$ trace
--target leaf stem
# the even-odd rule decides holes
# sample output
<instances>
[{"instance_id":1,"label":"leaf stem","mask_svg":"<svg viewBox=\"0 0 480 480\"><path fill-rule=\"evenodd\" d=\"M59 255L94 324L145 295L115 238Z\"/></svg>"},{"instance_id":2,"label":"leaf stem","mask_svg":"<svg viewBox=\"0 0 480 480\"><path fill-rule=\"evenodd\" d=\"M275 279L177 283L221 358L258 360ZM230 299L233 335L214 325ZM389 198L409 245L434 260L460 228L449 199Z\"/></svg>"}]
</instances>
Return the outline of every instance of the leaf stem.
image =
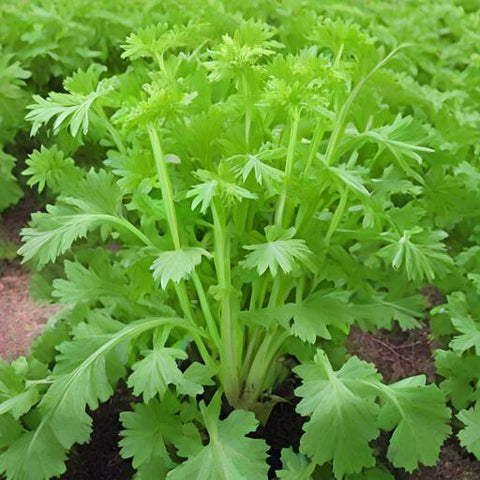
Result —
<instances>
[{"instance_id":1,"label":"leaf stem","mask_svg":"<svg viewBox=\"0 0 480 480\"><path fill-rule=\"evenodd\" d=\"M221 344L220 336L218 332L217 325L213 316L208 300L207 296L202 283L196 271L193 271L192 275L192 279L195 286L202 310L205 318L207 329L213 341L216 348L219 349Z\"/></svg>"},{"instance_id":2,"label":"leaf stem","mask_svg":"<svg viewBox=\"0 0 480 480\"><path fill-rule=\"evenodd\" d=\"M295 146L297 138L299 119L300 121L300 113L298 109L293 110L290 131L285 169L285 181L286 183L291 176L293 171L294 161ZM275 214L275 225L282 226L283 224L283 216L285 208L287 192L287 186L284 182L283 188L277 203Z\"/></svg>"},{"instance_id":3,"label":"leaf stem","mask_svg":"<svg viewBox=\"0 0 480 480\"><path fill-rule=\"evenodd\" d=\"M272 286L270 293L270 296L267 308L273 308L279 304L282 300L282 296L284 291L284 279L281 273L280 273L273 279Z\"/></svg>"},{"instance_id":4,"label":"leaf stem","mask_svg":"<svg viewBox=\"0 0 480 480\"><path fill-rule=\"evenodd\" d=\"M244 359L243 358L242 378L245 378L248 373L250 366L251 368L251 363L254 351L258 349L258 344L260 329L258 326L254 326L253 333L249 336L248 341L248 345Z\"/></svg>"},{"instance_id":5,"label":"leaf stem","mask_svg":"<svg viewBox=\"0 0 480 480\"><path fill-rule=\"evenodd\" d=\"M221 377L224 387L225 394L230 404L235 406L238 400L240 392L239 374L238 367L238 347L237 342L238 328L236 316L232 310L232 294L230 257L227 247L225 216L224 209L219 206L215 199L211 205L213 220L214 248L214 259L220 291L220 310L221 314L220 331L222 346L220 352L221 364L222 368L221 373Z\"/></svg>"},{"instance_id":6,"label":"leaf stem","mask_svg":"<svg viewBox=\"0 0 480 480\"><path fill-rule=\"evenodd\" d=\"M308 157L305 166L303 173L304 178L305 176L306 178L312 165L314 159L317 152L325 131L325 129L322 121L318 120L316 125L311 144Z\"/></svg>"},{"instance_id":7,"label":"leaf stem","mask_svg":"<svg viewBox=\"0 0 480 480\"><path fill-rule=\"evenodd\" d=\"M127 220L126 218L122 217L113 217L112 215L112 222L116 223L124 227L132 233L143 242L148 246L153 246L153 244L151 240L140 230Z\"/></svg>"},{"instance_id":8,"label":"leaf stem","mask_svg":"<svg viewBox=\"0 0 480 480\"><path fill-rule=\"evenodd\" d=\"M176 211L174 203L174 198L172 185L169 177L165 159L157 131L154 125L150 124L148 127L148 132L154 156L163 199L165 203L166 207L167 220L170 228L170 232L175 250L180 250L181 246Z\"/></svg>"},{"instance_id":9,"label":"leaf stem","mask_svg":"<svg viewBox=\"0 0 480 480\"><path fill-rule=\"evenodd\" d=\"M323 182L319 187L315 195L317 197L313 205L305 206L301 205L298 211L295 223L295 227L297 231L297 235L300 235L303 230L307 225L311 218L320 208L324 202L324 196L323 194L327 187L327 183Z\"/></svg>"},{"instance_id":10,"label":"leaf stem","mask_svg":"<svg viewBox=\"0 0 480 480\"><path fill-rule=\"evenodd\" d=\"M175 250L181 250L181 245L174 199L173 190L161 144L155 125L151 124L148 127L148 132L155 161L163 199L166 206L167 221ZM195 324L194 316L191 308L190 301L185 283L182 279L175 287L176 293L181 307L187 319ZM212 364L212 359L199 335L193 332L192 337L204 362L207 364Z\"/></svg>"},{"instance_id":11,"label":"leaf stem","mask_svg":"<svg viewBox=\"0 0 480 480\"><path fill-rule=\"evenodd\" d=\"M177 296L179 300L180 305L186 317L192 325L196 325L193 314L192 312L187 290L184 282L181 281L177 284L175 284L175 288ZM198 332L192 331L191 335L198 349L198 351L203 361L206 365L210 365L214 362L205 346L205 345Z\"/></svg>"},{"instance_id":12,"label":"leaf stem","mask_svg":"<svg viewBox=\"0 0 480 480\"><path fill-rule=\"evenodd\" d=\"M127 150L118 131L111 123L107 117L102 107L98 106L94 109L102 121L104 125L111 137L117 148L122 155L127 155Z\"/></svg>"},{"instance_id":13,"label":"leaf stem","mask_svg":"<svg viewBox=\"0 0 480 480\"><path fill-rule=\"evenodd\" d=\"M325 237L325 241L328 246L331 238L338 226L344 213L346 206L348 198L348 192L345 188L340 191L340 199L337 207L331 221L329 228Z\"/></svg>"},{"instance_id":14,"label":"leaf stem","mask_svg":"<svg viewBox=\"0 0 480 480\"><path fill-rule=\"evenodd\" d=\"M243 407L248 408L257 401L258 398L265 388L265 379L273 367L272 363L284 344L290 333L286 331L279 332L277 328L276 330L266 334L262 343L259 348L250 368L246 381L245 395L242 397L241 404Z\"/></svg>"},{"instance_id":15,"label":"leaf stem","mask_svg":"<svg viewBox=\"0 0 480 480\"><path fill-rule=\"evenodd\" d=\"M325 157L325 163L330 166L335 158L335 154L343 136L345 129L347 116L351 107L359 92L370 78L379 70L400 50L406 47L408 45L401 45L394 49L371 70L368 74L363 77L349 95L347 99L341 108L335 122L331 136L329 140Z\"/></svg>"},{"instance_id":16,"label":"leaf stem","mask_svg":"<svg viewBox=\"0 0 480 480\"><path fill-rule=\"evenodd\" d=\"M252 115L251 95L248 80L244 73L241 78L241 84L242 92L246 100L245 123L245 143L248 152L250 140L250 134Z\"/></svg>"}]
</instances>

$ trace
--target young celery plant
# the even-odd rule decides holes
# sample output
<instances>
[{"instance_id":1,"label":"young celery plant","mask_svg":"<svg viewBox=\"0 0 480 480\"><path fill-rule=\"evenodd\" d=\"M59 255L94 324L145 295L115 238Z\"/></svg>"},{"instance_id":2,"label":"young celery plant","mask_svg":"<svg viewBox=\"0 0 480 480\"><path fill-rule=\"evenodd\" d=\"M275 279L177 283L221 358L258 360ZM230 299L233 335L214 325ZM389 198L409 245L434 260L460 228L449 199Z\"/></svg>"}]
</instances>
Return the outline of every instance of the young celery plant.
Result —
<instances>
[{"instance_id":1,"label":"young celery plant","mask_svg":"<svg viewBox=\"0 0 480 480\"><path fill-rule=\"evenodd\" d=\"M37 258L42 265L68 254L64 278L55 281L55 297L79 306L72 337L60 349L60 370L52 372L52 387L39 411L47 414L33 436L25 430L0 463L14 480L36 476L16 474L19 452L30 454L30 464L39 450L47 460L61 457L72 444L86 441L89 422L85 407L107 399L122 376L135 395L144 399L123 417L123 456L132 457L138 470L182 480L205 468L217 478L266 478L265 449L258 449L258 473L244 472L241 465L226 466L224 445L250 453L256 440L242 436L254 429L252 413L235 411L225 420L219 416L222 393L231 407L258 412L284 373L279 357L291 353L301 365L295 371L305 382L297 392L303 399L298 412L310 417L301 448L311 461L322 464L359 448L365 457L354 465L335 467L337 479L373 464L368 442L380 434L379 422L394 429L392 451L398 452L398 445L416 444L418 438L401 423L417 416L416 404L431 404L439 434L433 446L438 449L446 431L443 420L447 415L439 392L419 377L386 387L373 367L355 358L333 366L325 353L334 334L343 340L356 316L365 323L384 325L400 312L404 323L413 324L423 313L406 314L401 299L387 297L389 274L401 268L416 280L431 277L439 261L445 261L441 232L426 232L410 227L392 230L388 216L393 208L373 159L358 146L367 141L382 142L397 153L426 151L417 144L410 145L409 120L399 117L385 125L385 111L367 126L368 132L347 138L346 124L361 86L391 57L387 57L363 79L354 78L339 49L334 60L322 54L325 44L286 55L275 52L274 29L261 22L242 21L235 32L204 40L197 57L172 53L179 45L158 52L165 27L147 29L152 35L130 36L127 57L138 59L120 82L127 94L109 97L107 113L117 110L104 126L119 152L109 152L104 168L83 173L81 188L64 190L56 204L35 215L31 228L25 230L24 258ZM60 388L63 399L80 398L74 436L60 428L70 413L68 401L50 403ZM378 230L362 232L362 210L371 207L369 191L381 207L375 211ZM54 125L72 122L70 96L66 95ZM36 107L38 124L50 122L49 102L40 101ZM111 235L120 245L118 253L91 246ZM400 189L411 189L409 171L400 167L393 172L402 180ZM390 265L377 269L380 279L372 287L371 266L385 258ZM156 438L151 459L137 438ZM335 429L329 444L317 442L318 432ZM43 477L62 474L63 461L59 461ZM100 231L81 246L72 244L94 230ZM82 391L85 377L103 386ZM250 417L251 424L239 438L238 426ZM359 161L343 161L350 150L357 151ZM378 115L368 100L365 104L368 116ZM351 446L344 445L346 427L351 430ZM415 455L406 464L410 469L422 459ZM391 162L380 147L379 162ZM397 432L410 437L395 444ZM376 252L380 242L389 244L377 256ZM177 434L187 433L188 445ZM411 258L419 259L416 271ZM44 165L37 160L36 173ZM100 288L84 288L92 282Z\"/></svg>"},{"instance_id":2,"label":"young celery plant","mask_svg":"<svg viewBox=\"0 0 480 480\"><path fill-rule=\"evenodd\" d=\"M286 332L274 327L273 331L267 331L259 344L257 340L258 330L254 331L253 345L258 346L257 352L251 361L245 378L244 393L241 404L247 408L252 406L257 400L262 391L266 389L265 380L272 365L289 336ZM343 104L337 117L328 144L324 162L327 167L333 162L343 138L348 113L357 95L368 80L380 69L401 49L406 47L401 46L394 50L376 65L366 76L362 78ZM295 289L297 303L302 301L304 281L298 285L286 287L285 276L279 275L272 280L268 305L269 309L284 304L290 290ZM297 135L301 109L295 106L290 112L290 129L285 168L285 175L287 179L292 175ZM339 200L324 240L327 247L344 214L349 195L348 189L344 187L339 187ZM324 132L324 128L322 122L318 120L310 144L310 150L304 165L303 174L307 175L311 167ZM275 224L281 227L290 225L291 218L285 218L287 191L285 183L277 202L274 218ZM323 200L324 185L317 194L320 202L315 202L312 210L306 215L301 206L296 211L292 208L290 217L295 217L295 223L301 229L310 219L311 214L318 210L319 205ZM263 288L259 309L263 304L267 288ZM251 350L246 360L250 360ZM335 63L339 63L339 55Z\"/></svg>"}]
</instances>

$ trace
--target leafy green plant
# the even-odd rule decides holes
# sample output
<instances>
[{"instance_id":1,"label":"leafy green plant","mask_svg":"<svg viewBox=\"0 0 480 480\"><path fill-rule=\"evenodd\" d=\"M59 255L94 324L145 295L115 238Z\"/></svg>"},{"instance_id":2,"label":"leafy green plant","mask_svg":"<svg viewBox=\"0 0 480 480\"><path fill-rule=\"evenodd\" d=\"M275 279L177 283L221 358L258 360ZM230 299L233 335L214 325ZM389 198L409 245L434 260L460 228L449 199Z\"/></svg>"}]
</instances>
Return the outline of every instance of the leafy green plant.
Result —
<instances>
[{"instance_id":1,"label":"leafy green plant","mask_svg":"<svg viewBox=\"0 0 480 480\"><path fill-rule=\"evenodd\" d=\"M56 203L33 215L19 253L40 267L65 257L65 278L55 279L52 296L73 308L66 313L67 334L51 371L37 372L35 354L20 373L13 366L2 369L9 377L0 409L2 421L12 425L0 456L0 468L8 479L46 479L63 473L66 453L73 444L88 442L92 421L84 410L108 399L120 377L142 401L122 416L122 455L132 460L140 478L267 478L266 443L246 436L256 428L264 404L275 402L272 392L288 372L279 358L292 354L301 365L294 370L300 379L298 413L308 418L301 446L309 472L331 461L336 479L376 466L371 442L382 430L392 432L388 456L394 465L410 471L422 464L433 465L450 428L443 393L420 376L386 386L373 366L354 358L335 368L324 352L331 337L345 337L354 321L373 327L400 317L405 328L416 325L421 313L414 286L447 272L452 262L442 242L447 234L409 214L423 193L422 158L429 155L427 126L393 109L378 112L365 89L401 48L381 58L364 73L355 59L318 41L296 53L285 53L273 27L258 20L237 20L237 29L230 34L199 29L195 23L173 33L161 27L129 36L125 49L134 62L126 72L100 81L101 68L92 67L64 82L68 92L35 98L28 115L34 134L45 124L55 135L67 130L79 141L97 142L107 149L103 168L84 170L55 146L34 152L28 160L29 183L58 193ZM222 396L233 411L226 418L220 415ZM196 36L199 48L184 40L191 28ZM359 49L374 42L366 34ZM316 441L328 431L329 442ZM363 102L361 116L354 106ZM48 347L50 362L56 354Z\"/></svg>"},{"instance_id":2,"label":"leafy green plant","mask_svg":"<svg viewBox=\"0 0 480 480\"><path fill-rule=\"evenodd\" d=\"M110 0L100 3L92 1L74 1L67 4L40 0L30 2L14 1L4 5L0 13L0 167L0 212L17 202L21 195L17 180L10 172L14 165L11 158L6 159L6 152L20 160L24 159L25 153L33 147L25 138L14 139L21 132L26 132L28 124L23 120L32 95L41 94L52 88L59 90L51 93L54 98L63 94L59 80L71 75L79 69L84 69L89 76L93 61L106 63L112 71L122 68L120 44L127 34L143 25L163 19L162 9L169 7L163 2L153 1L146 9L144 2L118 1ZM65 89L78 94L75 99L71 98L71 110L77 105L76 119L82 118L82 101L90 101L80 97L85 93L93 93L87 86L88 92L76 91L73 82L66 81ZM75 143L70 141L70 149L80 148ZM40 139L48 145L49 141L45 135ZM49 103L50 110L55 108L54 104Z\"/></svg>"},{"instance_id":3,"label":"leafy green plant","mask_svg":"<svg viewBox=\"0 0 480 480\"><path fill-rule=\"evenodd\" d=\"M478 388L480 359L480 326L478 317L480 293L480 283L478 255L478 247L473 247L460 254L457 260L461 269L468 265L467 282L463 291L454 292L448 296L447 303L438 307L434 310L435 316L435 329L438 336L447 339L449 349L436 349L435 356L437 372L443 379L440 386L454 407L458 412L457 417L460 422L459 427L458 437L462 446L479 458L480 454L476 433L479 420L479 396L480 392Z\"/></svg>"},{"instance_id":4,"label":"leafy green plant","mask_svg":"<svg viewBox=\"0 0 480 480\"><path fill-rule=\"evenodd\" d=\"M0 211L4 210L8 207L16 202L22 196L22 192L15 179L12 173L15 164L15 160L16 159L0 150Z\"/></svg>"},{"instance_id":5,"label":"leafy green plant","mask_svg":"<svg viewBox=\"0 0 480 480\"><path fill-rule=\"evenodd\" d=\"M26 106L28 102L28 98L22 88L25 84L25 80L30 76L29 72L23 69L18 62L13 62L10 55L4 54L0 50L0 153L0 213L8 207L18 201L22 194L20 189L12 172L15 165L15 159L4 151L4 146L7 142L11 141L15 134L17 126L23 122L23 110Z\"/></svg>"},{"instance_id":6,"label":"leafy green plant","mask_svg":"<svg viewBox=\"0 0 480 480\"><path fill-rule=\"evenodd\" d=\"M447 397L465 428L458 434L463 445L479 456L475 433L479 423L475 372L478 364L478 249L478 116L478 56L475 51L477 16L449 2L403 2L394 12L388 2L370 1L367 9L347 1L322 5L312 2L242 2L200 4L192 0L182 12L163 1L152 26L132 15L92 13L94 19L109 17L111 32L94 52L96 33L81 23L93 5L80 2L61 15L35 8L28 21L38 24L28 36L10 36L10 45L24 46L68 16L53 46L46 45L37 59L30 49L17 48L35 78L42 84L36 62L53 52L63 58L49 75L65 77L63 91L36 95L27 110L33 133L47 140L27 158L26 182L49 194L53 204L33 216L19 253L40 269L63 264L63 273L52 282L51 299L65 305L33 347L32 356L0 367L0 470L9 479L46 479L62 474L68 449L89 439L92 421L86 412L110 397L121 378L139 400L122 416L122 456L130 458L139 478L267 478L267 445L250 436L277 400L275 389L288 374L291 360L299 383L297 412L306 418L300 452L284 449L278 478L388 479L393 477L377 462L371 442L383 431L389 434L388 461L411 472L420 464L433 465L450 430ZM358 359L335 355L333 345L342 343L354 323L365 329L390 328L396 320L402 329L416 328L425 313L416 289L428 280L450 293L447 306L438 308L432 325L435 335L452 348L436 351L437 372L445 379L438 388L418 376L387 385L373 366ZM123 58L132 62L125 70L118 56L108 56L138 24L145 25L123 41ZM75 34L84 40L78 58L68 56ZM112 2L107 11L128 11L123 2ZM7 14L24 18L22 12L9 9Z\"/></svg>"}]
</instances>

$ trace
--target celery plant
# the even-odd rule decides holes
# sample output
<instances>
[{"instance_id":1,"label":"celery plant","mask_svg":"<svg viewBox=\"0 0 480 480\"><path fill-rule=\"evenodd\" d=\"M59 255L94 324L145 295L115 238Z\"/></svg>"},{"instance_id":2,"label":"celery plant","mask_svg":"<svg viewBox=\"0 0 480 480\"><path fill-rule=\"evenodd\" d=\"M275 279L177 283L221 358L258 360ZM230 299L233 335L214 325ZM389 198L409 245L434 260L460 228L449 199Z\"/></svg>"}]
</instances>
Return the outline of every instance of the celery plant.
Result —
<instances>
[{"instance_id":1,"label":"celery plant","mask_svg":"<svg viewBox=\"0 0 480 480\"><path fill-rule=\"evenodd\" d=\"M265 442L245 436L255 429L267 403L275 403L274 389L288 373L284 356L294 356L300 385L298 412L308 418L297 461L305 465L305 479L327 462L338 479L375 467L375 455L369 443L383 430L392 432L387 456L394 465L411 471L421 463L432 465L448 432L449 411L442 392L419 375L387 386L373 366L354 357L337 363L332 346L344 339L354 321L366 328L391 325L395 318L405 330L416 326L423 313L415 286L447 273L453 264L443 241L447 234L417 209L424 191L423 164L435 152L428 145L431 128L401 109L381 103L390 93L378 76L408 45L387 53L370 37L348 23L323 21L340 42L319 34L299 51L286 49L273 25L232 15L233 29L199 20L173 28L161 24L143 29L127 38L123 56L132 62L125 72L105 79L99 67L77 72L65 82L67 92L35 97L28 116L33 132L51 126L54 134L67 131L79 142L97 145L104 166L86 170L52 146L33 153L27 162L29 182L58 192L56 203L33 215L31 225L23 231L22 256L41 267L64 258L65 276L54 281L52 296L71 308L64 313L68 327L52 370L45 373L46 380L34 379L0 404L0 413L16 427L0 460L0 469L10 479L46 479L63 473L67 449L88 440L92 422L84 410L106 400L121 377L142 401L122 416L122 455L133 460L139 478L264 479L267 475ZM222 395L233 411L227 418L220 418ZM32 408L27 424L17 422Z\"/></svg>"}]
</instances>

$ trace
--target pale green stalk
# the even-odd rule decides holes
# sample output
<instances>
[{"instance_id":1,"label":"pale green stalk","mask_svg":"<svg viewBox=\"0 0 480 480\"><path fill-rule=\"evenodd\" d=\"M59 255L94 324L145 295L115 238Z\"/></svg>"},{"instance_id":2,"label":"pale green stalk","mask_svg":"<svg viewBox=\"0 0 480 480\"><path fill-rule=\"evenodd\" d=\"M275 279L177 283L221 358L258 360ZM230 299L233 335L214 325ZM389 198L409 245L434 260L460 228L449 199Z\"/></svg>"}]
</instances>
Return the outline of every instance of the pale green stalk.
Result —
<instances>
[{"instance_id":1,"label":"pale green stalk","mask_svg":"<svg viewBox=\"0 0 480 480\"><path fill-rule=\"evenodd\" d=\"M267 334L259 348L250 368L246 381L245 392L241 400L240 404L246 408L251 407L257 400L264 389L264 383L270 369L273 368L273 362L283 346L285 342L289 337L291 333L284 331L279 331L278 329Z\"/></svg>"},{"instance_id":2,"label":"pale green stalk","mask_svg":"<svg viewBox=\"0 0 480 480\"><path fill-rule=\"evenodd\" d=\"M173 190L165 159L158 134L154 125L150 124L148 127L148 132L155 161L163 199L165 203L167 219L173 243L175 250L181 250L182 246L180 240L177 217L175 208ZM195 324L194 316L192 312L187 290L184 282L182 279L175 287L176 293L183 311L188 320ZM205 346L203 341L197 333L193 333L192 336L203 360L208 365L212 360Z\"/></svg>"},{"instance_id":3,"label":"pale green stalk","mask_svg":"<svg viewBox=\"0 0 480 480\"><path fill-rule=\"evenodd\" d=\"M293 171L294 161L295 146L297 138L298 126L300 118L300 114L298 109L294 109L292 116L286 161L285 170L286 182L291 177ZM285 182L283 186L282 191L278 200L275 213L275 225L282 226L283 224L283 217L286 203L287 191L287 186Z\"/></svg>"},{"instance_id":4,"label":"pale green stalk","mask_svg":"<svg viewBox=\"0 0 480 480\"><path fill-rule=\"evenodd\" d=\"M307 177L310 169L313 163L313 161L318 150L319 146L324 134L325 130L323 123L320 119L316 125L313 137L311 143L308 157L304 168L303 175L305 177Z\"/></svg>"},{"instance_id":5,"label":"pale green stalk","mask_svg":"<svg viewBox=\"0 0 480 480\"><path fill-rule=\"evenodd\" d=\"M111 123L105 114L104 110L100 106L96 106L95 111L102 121L102 122L110 135L117 148L122 155L127 155L127 150L124 144L120 135L116 129Z\"/></svg>"},{"instance_id":6,"label":"pale green stalk","mask_svg":"<svg viewBox=\"0 0 480 480\"><path fill-rule=\"evenodd\" d=\"M343 137L346 126L346 118L353 103L360 91L368 80L379 70L400 50L406 47L406 45L401 45L395 49L377 64L367 75L362 78L353 90L352 90L337 116L327 148L325 159L327 165L331 165L335 158L335 154L340 143Z\"/></svg>"},{"instance_id":7,"label":"pale green stalk","mask_svg":"<svg viewBox=\"0 0 480 480\"><path fill-rule=\"evenodd\" d=\"M148 127L148 132L154 156L158 177L160 184L162 195L166 208L167 221L170 229L170 232L175 250L181 250L181 245L179 233L177 217L174 202L173 190L165 159L158 134L154 125L150 124Z\"/></svg>"},{"instance_id":8,"label":"pale green stalk","mask_svg":"<svg viewBox=\"0 0 480 480\"><path fill-rule=\"evenodd\" d=\"M236 405L240 394L238 342L237 340L238 330L237 315L232 310L232 298L231 271L230 258L227 246L225 215L224 209L219 206L215 200L211 206L213 218L214 250L214 258L221 298L220 301L220 313L221 317L220 326L220 332L222 345L220 350L221 366L222 366L221 377L226 397L231 405Z\"/></svg>"},{"instance_id":9,"label":"pale green stalk","mask_svg":"<svg viewBox=\"0 0 480 480\"><path fill-rule=\"evenodd\" d=\"M216 348L219 349L221 345L221 341L216 322L211 310L205 290L198 274L194 271L191 276L195 286L198 296L200 302L201 308L204 314L208 331L213 342Z\"/></svg>"}]
</instances>

